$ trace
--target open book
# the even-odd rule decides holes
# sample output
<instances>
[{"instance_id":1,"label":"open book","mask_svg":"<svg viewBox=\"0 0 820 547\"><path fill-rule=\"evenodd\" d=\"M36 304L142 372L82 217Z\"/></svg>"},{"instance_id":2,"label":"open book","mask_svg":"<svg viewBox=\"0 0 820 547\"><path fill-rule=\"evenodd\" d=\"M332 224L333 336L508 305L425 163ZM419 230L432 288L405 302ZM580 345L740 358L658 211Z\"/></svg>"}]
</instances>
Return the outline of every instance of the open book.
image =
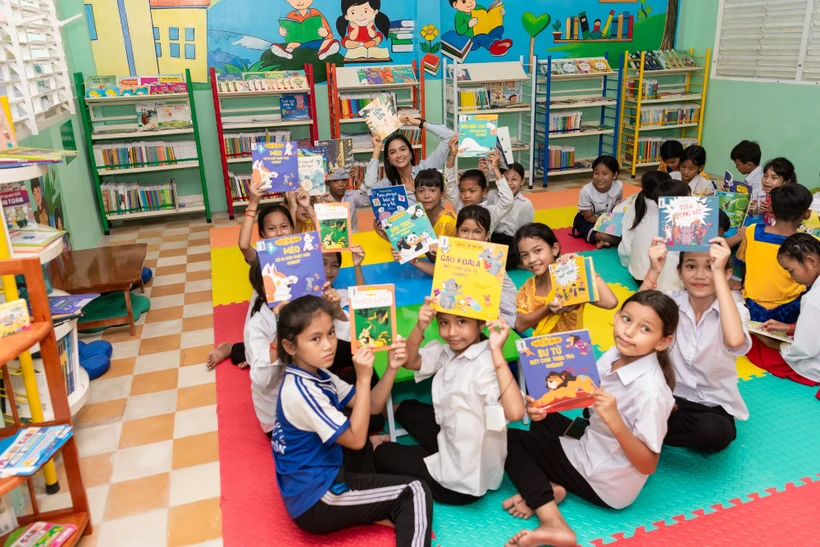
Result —
<instances>
[{"instance_id":1,"label":"open book","mask_svg":"<svg viewBox=\"0 0 820 547\"><path fill-rule=\"evenodd\" d=\"M782 342L793 343L794 341L793 337L781 332L771 332L761 328L762 322L750 321L747 324L747 329L751 332L765 336Z\"/></svg>"},{"instance_id":2,"label":"open book","mask_svg":"<svg viewBox=\"0 0 820 547\"><path fill-rule=\"evenodd\" d=\"M494 0L486 10L484 9L473 10L471 13L472 17L478 20L476 25L473 28L474 35L488 34L496 28L503 26L503 18L502 11L504 7L502 0Z\"/></svg>"}]
</instances>

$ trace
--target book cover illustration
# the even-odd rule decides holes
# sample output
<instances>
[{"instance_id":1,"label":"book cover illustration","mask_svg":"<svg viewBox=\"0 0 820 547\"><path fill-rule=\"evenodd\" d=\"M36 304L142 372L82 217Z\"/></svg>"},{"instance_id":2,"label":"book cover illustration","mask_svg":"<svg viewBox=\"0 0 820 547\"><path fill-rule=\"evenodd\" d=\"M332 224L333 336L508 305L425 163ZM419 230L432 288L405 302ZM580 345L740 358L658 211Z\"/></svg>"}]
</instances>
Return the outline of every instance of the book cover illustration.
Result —
<instances>
[{"instance_id":1,"label":"book cover illustration","mask_svg":"<svg viewBox=\"0 0 820 547\"><path fill-rule=\"evenodd\" d=\"M57 524L38 521L28 525L27 527L16 530L9 534L6 545L9 547L59 547L67 542L77 529L76 525L68 524Z\"/></svg>"},{"instance_id":2,"label":"book cover illustration","mask_svg":"<svg viewBox=\"0 0 820 547\"><path fill-rule=\"evenodd\" d=\"M157 125L159 129L175 129L191 127L192 123L190 108L186 101L169 103L163 102L156 103Z\"/></svg>"},{"instance_id":3,"label":"book cover illustration","mask_svg":"<svg viewBox=\"0 0 820 547\"><path fill-rule=\"evenodd\" d=\"M157 130L159 127L159 118L157 109L162 104L152 101L136 101L137 123L138 129L141 131L148 131Z\"/></svg>"},{"instance_id":4,"label":"book cover illustration","mask_svg":"<svg viewBox=\"0 0 820 547\"><path fill-rule=\"evenodd\" d=\"M717 183L716 182L717 190L724 192L732 192L746 194L751 194L752 190L751 186L743 181L738 181L734 180L732 173L727 170L724 176L723 184Z\"/></svg>"},{"instance_id":5,"label":"book cover illustration","mask_svg":"<svg viewBox=\"0 0 820 547\"><path fill-rule=\"evenodd\" d=\"M343 138L324 141L317 141L315 148L324 152L327 164L327 180L337 180L350 178L350 168L354 162L353 147L353 142L351 138Z\"/></svg>"},{"instance_id":6,"label":"book cover illustration","mask_svg":"<svg viewBox=\"0 0 820 547\"><path fill-rule=\"evenodd\" d=\"M300 93L298 94L283 94L280 98L280 106L281 118L284 120L305 120L309 118L307 94Z\"/></svg>"},{"instance_id":7,"label":"book cover illustration","mask_svg":"<svg viewBox=\"0 0 820 547\"><path fill-rule=\"evenodd\" d=\"M437 242L436 235L421 203L417 203L406 210L397 212L386 221L388 226L385 230L392 247L396 249L401 257L400 264L404 264L415 258L422 256L430 251L430 245Z\"/></svg>"},{"instance_id":8,"label":"book cover illustration","mask_svg":"<svg viewBox=\"0 0 820 547\"><path fill-rule=\"evenodd\" d=\"M558 61L561 69L562 73L566 75L573 75L578 74L578 68L574 62L570 60L564 61Z\"/></svg>"},{"instance_id":9,"label":"book cover illustration","mask_svg":"<svg viewBox=\"0 0 820 547\"><path fill-rule=\"evenodd\" d=\"M260 189L265 192L289 192L297 190L299 186L299 165L298 148L296 144L289 142L276 143L272 142L257 142L252 149L252 183L262 182Z\"/></svg>"},{"instance_id":10,"label":"book cover illustration","mask_svg":"<svg viewBox=\"0 0 820 547\"><path fill-rule=\"evenodd\" d=\"M390 218L397 213L406 210L408 206L406 192L406 188L402 185L379 188L373 188L370 192L370 201L374 216L383 230L391 227Z\"/></svg>"},{"instance_id":11,"label":"book cover illustration","mask_svg":"<svg viewBox=\"0 0 820 547\"><path fill-rule=\"evenodd\" d=\"M412 83L416 82L416 78L413 69L410 67L394 67L392 70L393 80L394 78L395 83Z\"/></svg>"},{"instance_id":12,"label":"book cover illustration","mask_svg":"<svg viewBox=\"0 0 820 547\"><path fill-rule=\"evenodd\" d=\"M116 76L89 76L85 78L85 88L86 92L85 96L89 98L115 97L119 95Z\"/></svg>"},{"instance_id":13,"label":"book cover illustration","mask_svg":"<svg viewBox=\"0 0 820 547\"><path fill-rule=\"evenodd\" d=\"M720 207L729 217L732 229L740 228L743 224L748 209L750 204L750 194L746 193L722 191L715 192L715 195L719 200Z\"/></svg>"},{"instance_id":14,"label":"book cover illustration","mask_svg":"<svg viewBox=\"0 0 820 547\"><path fill-rule=\"evenodd\" d=\"M594 226L594 231L603 233L617 237L621 237L623 232L623 227L624 213L602 213L599 217Z\"/></svg>"},{"instance_id":15,"label":"book cover illustration","mask_svg":"<svg viewBox=\"0 0 820 547\"><path fill-rule=\"evenodd\" d=\"M599 73L607 73L612 71L611 67L610 67L606 58L600 57L602 58L592 58L588 60L591 67L592 72Z\"/></svg>"},{"instance_id":16,"label":"book cover illustration","mask_svg":"<svg viewBox=\"0 0 820 547\"><path fill-rule=\"evenodd\" d=\"M659 236L664 238L670 251L687 251L704 252L709 250L709 241L718 236L718 219L719 199L714 196L688 196L686 197L659 197Z\"/></svg>"},{"instance_id":17,"label":"book cover illustration","mask_svg":"<svg viewBox=\"0 0 820 547\"><path fill-rule=\"evenodd\" d=\"M524 375L528 394L536 400L536 406L551 412L555 412L592 406L594 400L592 393L601 384L593 348L588 330L562 333L557 333L517 340L516 345Z\"/></svg>"},{"instance_id":18,"label":"book cover illustration","mask_svg":"<svg viewBox=\"0 0 820 547\"><path fill-rule=\"evenodd\" d=\"M555 60L551 60L550 65L550 71L552 75L563 75L564 73L562 69L561 64L559 61ZM546 72L546 68L544 68L544 72Z\"/></svg>"},{"instance_id":19,"label":"book cover illustration","mask_svg":"<svg viewBox=\"0 0 820 547\"><path fill-rule=\"evenodd\" d=\"M12 335L20 331L27 330L30 328L30 318L28 306L24 299L17 299L7 303L0 304L0 338Z\"/></svg>"},{"instance_id":20,"label":"book cover illustration","mask_svg":"<svg viewBox=\"0 0 820 547\"><path fill-rule=\"evenodd\" d=\"M8 230L14 230L23 228L27 226L36 224L36 220L32 209L28 192L24 181L0 184L0 206L2 208Z\"/></svg>"},{"instance_id":21,"label":"book cover illustration","mask_svg":"<svg viewBox=\"0 0 820 547\"><path fill-rule=\"evenodd\" d=\"M501 162L505 168L514 162L514 158L512 150L512 142L508 127L497 127L497 147L499 151L502 162Z\"/></svg>"},{"instance_id":22,"label":"book cover illustration","mask_svg":"<svg viewBox=\"0 0 820 547\"><path fill-rule=\"evenodd\" d=\"M316 203L314 207L315 212L318 223L317 227L319 232L320 240L323 251L345 251L349 250L351 242L350 231L350 216L351 212L349 203Z\"/></svg>"},{"instance_id":23,"label":"book cover illustration","mask_svg":"<svg viewBox=\"0 0 820 547\"><path fill-rule=\"evenodd\" d=\"M326 194L327 190L325 182L327 170L326 165L326 159L323 151L316 149L300 149L298 153L298 173L300 186L312 196Z\"/></svg>"},{"instance_id":24,"label":"book cover illustration","mask_svg":"<svg viewBox=\"0 0 820 547\"><path fill-rule=\"evenodd\" d=\"M326 281L319 236L315 231L258 241L256 245L261 267L266 299L271 309L281 302L291 300L306 295L322 296L322 288Z\"/></svg>"},{"instance_id":25,"label":"book cover illustration","mask_svg":"<svg viewBox=\"0 0 820 547\"><path fill-rule=\"evenodd\" d=\"M19 430L15 435L0 440L0 478L5 478L11 476L28 476L34 474L39 467L50 459L63 444L73 435L71 425L57 425L56 426L30 427Z\"/></svg>"},{"instance_id":26,"label":"book cover illustration","mask_svg":"<svg viewBox=\"0 0 820 547\"><path fill-rule=\"evenodd\" d=\"M497 320L499 316L501 291L506 268L507 246L485 242L442 236L439 241L433 278L433 295L436 300L436 309L441 312L487 321Z\"/></svg>"},{"instance_id":27,"label":"book cover illustration","mask_svg":"<svg viewBox=\"0 0 820 547\"><path fill-rule=\"evenodd\" d=\"M614 206L613 211L615 213L624 213L631 207L635 200L637 194L633 194L633 195L623 200Z\"/></svg>"},{"instance_id":28,"label":"book cover illustration","mask_svg":"<svg viewBox=\"0 0 820 547\"><path fill-rule=\"evenodd\" d=\"M563 263L554 263L549 266L549 272L554 293L556 298L561 298L564 306L569 306L598 301L598 296L595 281L595 274L592 257L580 256Z\"/></svg>"},{"instance_id":29,"label":"book cover illustration","mask_svg":"<svg viewBox=\"0 0 820 547\"><path fill-rule=\"evenodd\" d=\"M498 115L494 114L490 115L486 114L482 115L459 115L459 134L458 157L484 157L490 152L496 149L497 143L497 133Z\"/></svg>"},{"instance_id":30,"label":"book cover illustration","mask_svg":"<svg viewBox=\"0 0 820 547\"><path fill-rule=\"evenodd\" d=\"M804 220L798 228L798 232L811 234L815 237L820 238L820 204L816 198L815 199L809 209L810 214L809 218Z\"/></svg>"},{"instance_id":31,"label":"book cover illustration","mask_svg":"<svg viewBox=\"0 0 820 547\"><path fill-rule=\"evenodd\" d=\"M386 94L381 94L366 106L359 111L360 115L367 124L372 134L384 139L401 128L402 124L399 118L396 106L390 96Z\"/></svg>"},{"instance_id":32,"label":"book cover illustration","mask_svg":"<svg viewBox=\"0 0 820 547\"><path fill-rule=\"evenodd\" d=\"M90 294L67 295L61 296L48 296L49 305L52 316L71 315L79 313L83 307L96 298L100 296L99 292Z\"/></svg>"},{"instance_id":33,"label":"book cover illustration","mask_svg":"<svg viewBox=\"0 0 820 547\"><path fill-rule=\"evenodd\" d=\"M746 326L748 331L755 333L786 343L794 343L794 338L785 333L781 332L772 332L762 329L762 322L753 321L749 321Z\"/></svg>"},{"instance_id":34,"label":"book cover illustration","mask_svg":"<svg viewBox=\"0 0 820 547\"><path fill-rule=\"evenodd\" d=\"M477 21L472 30L474 35L489 34L499 27L503 27L504 5L502 0L495 0L485 9L479 6L471 12L471 17Z\"/></svg>"},{"instance_id":35,"label":"book cover illustration","mask_svg":"<svg viewBox=\"0 0 820 547\"><path fill-rule=\"evenodd\" d=\"M397 335L396 319L395 288L393 284L383 284L381 285L357 286L349 287L349 303L351 327L351 350L354 355L360 346L369 346L375 351L387 351L394 342Z\"/></svg>"}]
</instances>

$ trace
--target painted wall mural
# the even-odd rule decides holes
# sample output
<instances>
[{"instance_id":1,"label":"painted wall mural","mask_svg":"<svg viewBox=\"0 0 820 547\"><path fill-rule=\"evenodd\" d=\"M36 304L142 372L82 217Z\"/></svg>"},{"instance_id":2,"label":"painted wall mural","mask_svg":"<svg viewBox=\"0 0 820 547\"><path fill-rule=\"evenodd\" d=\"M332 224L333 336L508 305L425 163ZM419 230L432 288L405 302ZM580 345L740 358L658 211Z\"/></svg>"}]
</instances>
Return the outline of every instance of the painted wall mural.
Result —
<instances>
[{"instance_id":1,"label":"painted wall mural","mask_svg":"<svg viewBox=\"0 0 820 547\"><path fill-rule=\"evenodd\" d=\"M194 81L206 82L209 66L220 72L231 72L299 69L306 63L314 65L317 82L325 81L325 63L348 64L356 63L405 64L418 59L432 77L440 74L439 65L441 54L465 62L484 62L496 59L516 59L530 55L566 57L610 54L610 58L627 50L657 49L673 47L678 0L532 0L528 2L495 0L483 6L476 0L420 0L396 2L372 0L85 0L86 15L98 74L133 75L179 73L190 67Z\"/></svg>"}]
</instances>

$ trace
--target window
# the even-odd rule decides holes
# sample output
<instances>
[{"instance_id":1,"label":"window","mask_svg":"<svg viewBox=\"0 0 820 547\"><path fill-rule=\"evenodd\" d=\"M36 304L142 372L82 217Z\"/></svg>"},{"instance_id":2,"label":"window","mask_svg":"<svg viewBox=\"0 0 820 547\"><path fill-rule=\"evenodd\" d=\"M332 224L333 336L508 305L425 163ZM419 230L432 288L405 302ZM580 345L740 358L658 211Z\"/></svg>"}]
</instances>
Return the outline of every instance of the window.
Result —
<instances>
[{"instance_id":1,"label":"window","mask_svg":"<svg viewBox=\"0 0 820 547\"><path fill-rule=\"evenodd\" d=\"M89 4L85 4L85 14L86 18L87 26L89 30L90 40L94 41L98 39L95 20L94 17L94 12L93 5Z\"/></svg>"},{"instance_id":2,"label":"window","mask_svg":"<svg viewBox=\"0 0 820 547\"><path fill-rule=\"evenodd\" d=\"M153 32L154 40L160 40L160 29L157 27L153 27Z\"/></svg>"},{"instance_id":3,"label":"window","mask_svg":"<svg viewBox=\"0 0 820 547\"><path fill-rule=\"evenodd\" d=\"M28 137L55 123L60 123L75 112L71 80L65 61L66 55L60 29L61 23L56 14L55 0L20 0L2 3L0 22L0 74L0 94L9 97L12 118L19 140ZM93 11L86 8L79 13L90 20L89 30L93 40L97 35Z\"/></svg>"},{"instance_id":4,"label":"window","mask_svg":"<svg viewBox=\"0 0 820 547\"><path fill-rule=\"evenodd\" d=\"M185 31L185 41L194 41L195 39L195 29L193 28L186 28Z\"/></svg>"},{"instance_id":5,"label":"window","mask_svg":"<svg viewBox=\"0 0 820 547\"><path fill-rule=\"evenodd\" d=\"M820 84L820 0L721 0L713 64L713 76L718 78Z\"/></svg>"},{"instance_id":6,"label":"window","mask_svg":"<svg viewBox=\"0 0 820 547\"><path fill-rule=\"evenodd\" d=\"M194 59L196 58L195 51L195 45L193 44L185 44L185 59Z\"/></svg>"},{"instance_id":7,"label":"window","mask_svg":"<svg viewBox=\"0 0 820 547\"><path fill-rule=\"evenodd\" d=\"M156 57L158 58L162 57L162 53L161 44L160 42L155 42L155 47Z\"/></svg>"},{"instance_id":8,"label":"window","mask_svg":"<svg viewBox=\"0 0 820 547\"><path fill-rule=\"evenodd\" d=\"M170 57L173 58L179 58L180 56L180 45L177 43L172 43L168 46L170 46Z\"/></svg>"},{"instance_id":9,"label":"window","mask_svg":"<svg viewBox=\"0 0 820 547\"><path fill-rule=\"evenodd\" d=\"M169 27L169 39L172 40L179 40L179 28L177 27Z\"/></svg>"}]
</instances>

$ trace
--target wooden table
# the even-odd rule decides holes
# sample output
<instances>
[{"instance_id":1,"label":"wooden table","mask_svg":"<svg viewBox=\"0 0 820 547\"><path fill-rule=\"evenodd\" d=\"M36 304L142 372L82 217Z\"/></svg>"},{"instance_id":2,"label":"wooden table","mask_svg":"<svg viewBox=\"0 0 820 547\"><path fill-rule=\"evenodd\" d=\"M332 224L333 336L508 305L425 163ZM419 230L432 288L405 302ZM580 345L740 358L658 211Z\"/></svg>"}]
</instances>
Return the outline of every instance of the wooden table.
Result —
<instances>
[{"instance_id":1,"label":"wooden table","mask_svg":"<svg viewBox=\"0 0 820 547\"><path fill-rule=\"evenodd\" d=\"M100 293L123 291L128 315L83 323L81 328L86 329L120 325L126 322L130 325L130 332L132 336L136 334L130 292L132 286L139 283L143 293L142 272L147 252L147 243L132 244L76 251L65 253L50 263L53 287L71 294Z\"/></svg>"}]
</instances>

